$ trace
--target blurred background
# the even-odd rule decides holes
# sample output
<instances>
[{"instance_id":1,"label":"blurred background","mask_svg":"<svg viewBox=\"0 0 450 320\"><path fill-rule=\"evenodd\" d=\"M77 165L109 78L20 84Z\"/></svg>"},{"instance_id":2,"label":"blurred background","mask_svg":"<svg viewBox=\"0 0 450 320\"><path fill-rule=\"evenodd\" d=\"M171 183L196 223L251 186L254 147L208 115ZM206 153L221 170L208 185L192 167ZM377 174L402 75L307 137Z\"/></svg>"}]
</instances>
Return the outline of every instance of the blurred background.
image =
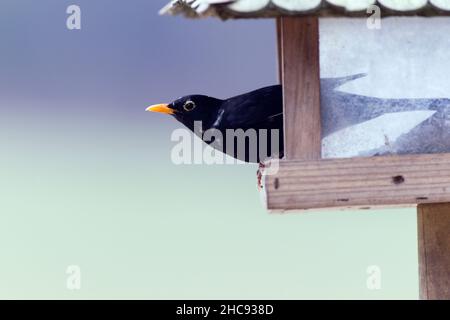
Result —
<instances>
[{"instance_id":1,"label":"blurred background","mask_svg":"<svg viewBox=\"0 0 450 320\"><path fill-rule=\"evenodd\" d=\"M143 112L147 105L170 101L182 95L197 93L225 98L277 82L275 28L274 20L219 21L215 19L197 20L158 16L157 12L168 0L109 1L105 0L1 0L0 8L0 298L79 299L101 298L146 299L260 299L389 299L393 298L414 299L418 297L416 209L348 212L315 212L285 215L270 215L263 208L256 188L256 165L223 166L191 165L178 166L171 163L170 152L175 143L170 140L171 132L182 125L167 116ZM81 7L82 30L68 30L66 8L73 3ZM82 288L73 291L66 286L69 265L80 266ZM367 285L369 266L377 266L381 272L381 289L372 291Z\"/></svg>"}]
</instances>

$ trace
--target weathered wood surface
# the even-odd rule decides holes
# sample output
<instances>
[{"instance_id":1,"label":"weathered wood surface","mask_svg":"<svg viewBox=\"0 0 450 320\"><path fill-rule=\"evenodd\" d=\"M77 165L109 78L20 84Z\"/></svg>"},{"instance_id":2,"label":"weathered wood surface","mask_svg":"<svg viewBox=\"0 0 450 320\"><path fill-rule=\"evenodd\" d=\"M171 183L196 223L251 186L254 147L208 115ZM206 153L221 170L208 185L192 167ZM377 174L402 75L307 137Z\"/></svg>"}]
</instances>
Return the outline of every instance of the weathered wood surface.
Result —
<instances>
[{"instance_id":1,"label":"weathered wood surface","mask_svg":"<svg viewBox=\"0 0 450 320\"><path fill-rule=\"evenodd\" d=\"M321 123L320 100L320 75L319 52L319 26L317 17L282 17L280 21L280 33L282 52L282 63L281 61L284 107L284 130L285 138L284 147L286 159L295 159L312 160L321 158Z\"/></svg>"},{"instance_id":2,"label":"weathered wood surface","mask_svg":"<svg viewBox=\"0 0 450 320\"><path fill-rule=\"evenodd\" d=\"M450 1L446 0L410 0L406 1L390 0L361 0L357 1L339 0L298 0L294 1L290 0L173 0L160 11L161 14L183 14L189 17L217 16L223 19L229 18L258 17L273 17L287 15L300 15L309 14L323 16L367 16L367 10L371 5L378 5L383 16L402 15L423 15L427 16L444 15L450 15Z\"/></svg>"},{"instance_id":3,"label":"weathered wood surface","mask_svg":"<svg viewBox=\"0 0 450 320\"><path fill-rule=\"evenodd\" d=\"M283 77L282 70L283 70L282 65L282 48L281 33L282 27L281 18L276 18L276 25L277 45L277 52L278 72L278 79L281 85Z\"/></svg>"},{"instance_id":4,"label":"weathered wood surface","mask_svg":"<svg viewBox=\"0 0 450 320\"><path fill-rule=\"evenodd\" d=\"M277 173L273 174L270 170L263 174L263 189L265 193L266 205L269 210L276 211L316 209L323 208L366 208L381 206L413 205L423 203L439 203L450 202L450 154L386 156L364 158L334 159L326 159L309 161L289 160L279 161L279 168Z\"/></svg>"},{"instance_id":5,"label":"weathered wood surface","mask_svg":"<svg viewBox=\"0 0 450 320\"><path fill-rule=\"evenodd\" d=\"M450 300L450 203L444 204L423 204L418 206L418 233L419 255L420 296L421 299L431 299L429 300L441 299Z\"/></svg>"}]
</instances>

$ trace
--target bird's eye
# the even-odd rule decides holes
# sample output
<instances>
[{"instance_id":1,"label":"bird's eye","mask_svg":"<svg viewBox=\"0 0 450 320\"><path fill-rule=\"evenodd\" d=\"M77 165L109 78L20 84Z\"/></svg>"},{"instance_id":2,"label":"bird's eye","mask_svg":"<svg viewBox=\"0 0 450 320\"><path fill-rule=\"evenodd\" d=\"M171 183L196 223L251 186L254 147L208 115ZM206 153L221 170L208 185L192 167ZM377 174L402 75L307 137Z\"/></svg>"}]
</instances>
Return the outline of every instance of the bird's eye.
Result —
<instances>
[{"instance_id":1,"label":"bird's eye","mask_svg":"<svg viewBox=\"0 0 450 320\"><path fill-rule=\"evenodd\" d=\"M192 111L196 106L194 102L189 100L190 101L185 102L185 104L183 106L184 110L187 111Z\"/></svg>"}]
</instances>

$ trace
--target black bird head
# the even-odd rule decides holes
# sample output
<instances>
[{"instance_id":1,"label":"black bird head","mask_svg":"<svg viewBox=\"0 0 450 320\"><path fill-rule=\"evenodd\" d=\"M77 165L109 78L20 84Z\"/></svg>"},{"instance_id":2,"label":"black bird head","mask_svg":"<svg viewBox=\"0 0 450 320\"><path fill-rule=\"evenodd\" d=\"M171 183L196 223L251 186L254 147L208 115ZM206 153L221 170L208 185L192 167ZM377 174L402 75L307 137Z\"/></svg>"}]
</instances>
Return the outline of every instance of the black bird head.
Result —
<instances>
[{"instance_id":1,"label":"black bird head","mask_svg":"<svg viewBox=\"0 0 450 320\"><path fill-rule=\"evenodd\" d=\"M194 121L202 121L202 125L204 129L210 128L215 121L218 113L223 101L219 99L201 95L192 95L188 96L182 97L169 104L158 104L150 106L145 110L148 111L162 113L172 115L179 121L193 131Z\"/></svg>"}]
</instances>

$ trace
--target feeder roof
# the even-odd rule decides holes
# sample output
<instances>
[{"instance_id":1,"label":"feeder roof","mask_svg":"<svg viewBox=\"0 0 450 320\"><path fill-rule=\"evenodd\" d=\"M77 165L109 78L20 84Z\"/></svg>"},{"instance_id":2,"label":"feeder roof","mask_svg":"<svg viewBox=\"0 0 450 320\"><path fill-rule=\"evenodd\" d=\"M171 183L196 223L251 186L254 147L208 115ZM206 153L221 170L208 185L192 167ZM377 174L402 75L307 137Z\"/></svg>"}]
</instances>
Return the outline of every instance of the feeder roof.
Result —
<instances>
[{"instance_id":1,"label":"feeder roof","mask_svg":"<svg viewBox=\"0 0 450 320\"><path fill-rule=\"evenodd\" d=\"M273 17L285 15L307 15L330 16L368 16L368 9L373 5L379 6L382 16L411 15L433 16L442 15L450 15L450 0L341 0L173 0L167 5L161 9L160 13L173 15L182 14L188 17L196 17L215 16L223 19L232 18L244 18Z\"/></svg>"}]
</instances>

